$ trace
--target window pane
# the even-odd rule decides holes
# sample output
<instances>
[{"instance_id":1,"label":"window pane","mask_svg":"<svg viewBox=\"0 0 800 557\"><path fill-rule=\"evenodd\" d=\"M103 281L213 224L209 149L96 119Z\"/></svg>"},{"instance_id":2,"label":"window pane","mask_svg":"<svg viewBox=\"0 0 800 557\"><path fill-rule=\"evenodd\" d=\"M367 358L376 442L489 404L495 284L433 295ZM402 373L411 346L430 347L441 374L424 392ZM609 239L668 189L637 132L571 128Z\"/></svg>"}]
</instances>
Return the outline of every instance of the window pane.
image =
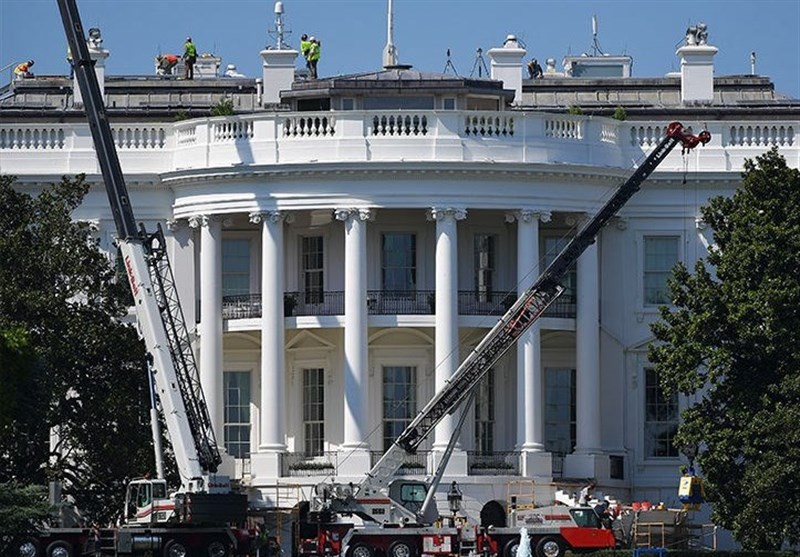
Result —
<instances>
[{"instance_id":1,"label":"window pane","mask_svg":"<svg viewBox=\"0 0 800 557\"><path fill-rule=\"evenodd\" d=\"M416 289L416 235L409 233L384 233L382 237L382 286L384 291L412 291Z\"/></svg>"},{"instance_id":2,"label":"window pane","mask_svg":"<svg viewBox=\"0 0 800 557\"><path fill-rule=\"evenodd\" d=\"M251 398L250 385L250 372L224 372L223 376L225 396L224 421L224 445L229 454L237 458L246 458L250 456L250 402Z\"/></svg>"},{"instance_id":3,"label":"window pane","mask_svg":"<svg viewBox=\"0 0 800 557\"><path fill-rule=\"evenodd\" d=\"M574 450L576 435L576 374L574 369L545 369L545 447L547 451L559 454L569 454Z\"/></svg>"},{"instance_id":4,"label":"window pane","mask_svg":"<svg viewBox=\"0 0 800 557\"><path fill-rule=\"evenodd\" d=\"M245 295L250 293L250 241L247 239L224 239L222 243L222 286L223 296L236 295Z\"/></svg>"},{"instance_id":5,"label":"window pane","mask_svg":"<svg viewBox=\"0 0 800 557\"><path fill-rule=\"evenodd\" d=\"M670 303L670 299L667 287L667 281L675 264L679 262L679 252L680 238L676 236L645 236L644 241L644 271L643 280L644 290L643 297L645 305L661 305Z\"/></svg>"},{"instance_id":6,"label":"window pane","mask_svg":"<svg viewBox=\"0 0 800 557\"><path fill-rule=\"evenodd\" d=\"M678 429L679 418L677 394L673 392L668 398L664 393L659 383L659 377L655 370L648 368L645 372L645 396L644 433L645 455L649 457L678 457L678 451L673 441Z\"/></svg>"},{"instance_id":7,"label":"window pane","mask_svg":"<svg viewBox=\"0 0 800 557\"><path fill-rule=\"evenodd\" d=\"M486 454L491 454L494 450L494 428L495 414L494 391L494 371L490 370L488 374L483 378L477 386L475 401L475 448L479 453Z\"/></svg>"},{"instance_id":8,"label":"window pane","mask_svg":"<svg viewBox=\"0 0 800 557\"><path fill-rule=\"evenodd\" d=\"M553 237L544 237L544 247L543 266L540 270L541 273L559 254L569 241L568 237ZM570 268L567 274L561 281L562 286L564 286L566 290L559 299L567 303L576 303L577 263L573 263Z\"/></svg>"},{"instance_id":9,"label":"window pane","mask_svg":"<svg viewBox=\"0 0 800 557\"><path fill-rule=\"evenodd\" d=\"M308 368L303 370L303 410L304 449L306 456L318 456L323 454L324 444L324 368Z\"/></svg>"},{"instance_id":10,"label":"window pane","mask_svg":"<svg viewBox=\"0 0 800 557\"><path fill-rule=\"evenodd\" d=\"M388 450L392 443L403 431L411 421L416 413L416 367L408 366L388 366L383 368L383 424L384 450Z\"/></svg>"},{"instance_id":11,"label":"window pane","mask_svg":"<svg viewBox=\"0 0 800 557\"><path fill-rule=\"evenodd\" d=\"M301 256L304 293L305 303L322 303L324 297L323 293L324 285L324 265L323 236L309 236L302 238L302 252Z\"/></svg>"},{"instance_id":12,"label":"window pane","mask_svg":"<svg viewBox=\"0 0 800 557\"><path fill-rule=\"evenodd\" d=\"M476 234L474 237L474 249L475 289L478 302L487 302L491 300L491 295L493 291L493 283L495 266L496 248L495 250L496 236L489 234Z\"/></svg>"}]
</instances>

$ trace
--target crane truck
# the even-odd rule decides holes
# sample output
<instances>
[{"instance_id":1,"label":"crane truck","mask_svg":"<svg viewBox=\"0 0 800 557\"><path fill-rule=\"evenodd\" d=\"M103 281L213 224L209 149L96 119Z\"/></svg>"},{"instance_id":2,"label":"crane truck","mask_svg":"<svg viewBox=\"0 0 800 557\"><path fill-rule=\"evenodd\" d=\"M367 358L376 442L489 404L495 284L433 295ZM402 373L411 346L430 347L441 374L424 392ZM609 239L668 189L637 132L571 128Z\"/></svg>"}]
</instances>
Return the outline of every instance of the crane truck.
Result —
<instances>
[{"instance_id":1,"label":"crane truck","mask_svg":"<svg viewBox=\"0 0 800 557\"><path fill-rule=\"evenodd\" d=\"M676 121L667 126L665 136L628 179L618 186L596 215L581 228L532 285L515 302L460 365L449 379L401 433L359 484L325 483L317 485L308 509L301 516L299 554L303 557L319 557L337 555L344 557L404 557L482 554L487 557L515 557L520 540L520 530L513 527L470 528L465 525L438 526L434 524L437 512L431 503L460 426L455 427L455 432L430 483L394 476L406 460L444 417L456 411L470 395L478 383L564 290L560 283L581 254L593 243L601 230L640 188L642 184L679 142L685 151L708 142L711 136L706 130L694 136ZM563 557L567 549L575 551L613 548L619 543L611 529L601 527L599 518L592 508L556 505L532 510L525 522L536 557Z\"/></svg>"},{"instance_id":2,"label":"crane truck","mask_svg":"<svg viewBox=\"0 0 800 557\"><path fill-rule=\"evenodd\" d=\"M160 227L152 234L137 226L102 97L75 0L57 0L83 101L117 231L119 248L133 297L138 327L150 357L150 370L167 427L181 480L181 486L171 494L164 477L136 479L128 484L119 526L111 528L44 528L35 536L21 540L15 546L15 554L21 557L70 557L93 551L95 555L114 556L160 555L166 557L225 557L251 552L251 533L239 527L246 519L247 495L231 491L230 478L216 473L222 460L210 419L175 282L167 255L163 232Z\"/></svg>"}]
</instances>

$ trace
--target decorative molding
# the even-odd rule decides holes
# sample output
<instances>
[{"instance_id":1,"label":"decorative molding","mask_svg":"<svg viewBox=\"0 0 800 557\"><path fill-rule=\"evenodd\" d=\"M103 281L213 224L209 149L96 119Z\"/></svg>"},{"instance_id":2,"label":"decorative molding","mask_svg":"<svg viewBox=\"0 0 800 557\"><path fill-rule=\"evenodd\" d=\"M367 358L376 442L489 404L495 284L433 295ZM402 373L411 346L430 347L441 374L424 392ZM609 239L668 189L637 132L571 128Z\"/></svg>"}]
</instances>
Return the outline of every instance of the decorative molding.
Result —
<instances>
[{"instance_id":1,"label":"decorative molding","mask_svg":"<svg viewBox=\"0 0 800 557\"><path fill-rule=\"evenodd\" d=\"M284 222L288 224L294 223L295 215L291 212L276 210L265 210L263 211L256 211L249 213L249 222L256 224L266 223L275 224Z\"/></svg>"},{"instance_id":2,"label":"decorative molding","mask_svg":"<svg viewBox=\"0 0 800 557\"><path fill-rule=\"evenodd\" d=\"M193 215L188 218L188 224L191 229L196 229L209 226L210 222L213 217L206 215Z\"/></svg>"},{"instance_id":3,"label":"decorative molding","mask_svg":"<svg viewBox=\"0 0 800 557\"><path fill-rule=\"evenodd\" d=\"M174 232L180 228L182 224L182 219L167 219L165 222L166 227L170 232Z\"/></svg>"},{"instance_id":4,"label":"decorative molding","mask_svg":"<svg viewBox=\"0 0 800 557\"><path fill-rule=\"evenodd\" d=\"M590 218L590 214L581 212L582 213L572 213L565 215L564 219L564 223L570 227L574 227L582 225Z\"/></svg>"},{"instance_id":5,"label":"decorative molding","mask_svg":"<svg viewBox=\"0 0 800 557\"><path fill-rule=\"evenodd\" d=\"M624 217L614 216L616 217L612 217L611 221L616 229L622 231L626 230L628 227L628 219Z\"/></svg>"},{"instance_id":6,"label":"decorative molding","mask_svg":"<svg viewBox=\"0 0 800 557\"><path fill-rule=\"evenodd\" d=\"M431 207L426 214L427 221L440 221L448 218L452 218L457 221L463 220L467 218L467 210L462 208L448 207Z\"/></svg>"},{"instance_id":7,"label":"decorative molding","mask_svg":"<svg viewBox=\"0 0 800 557\"><path fill-rule=\"evenodd\" d=\"M373 221L375 217L374 210L367 208L339 208L334 210L335 219L344 222L352 218L357 219L363 222L368 221Z\"/></svg>"},{"instance_id":8,"label":"decorative molding","mask_svg":"<svg viewBox=\"0 0 800 557\"><path fill-rule=\"evenodd\" d=\"M708 225L704 220L702 216L696 216L695 219L695 225L696 229L701 231L705 230L708 226Z\"/></svg>"},{"instance_id":9,"label":"decorative molding","mask_svg":"<svg viewBox=\"0 0 800 557\"><path fill-rule=\"evenodd\" d=\"M519 222L528 224L532 222L536 219L542 223L547 223L552 221L552 212L548 210L534 209L522 209L518 210L505 212L505 222L510 223Z\"/></svg>"}]
</instances>

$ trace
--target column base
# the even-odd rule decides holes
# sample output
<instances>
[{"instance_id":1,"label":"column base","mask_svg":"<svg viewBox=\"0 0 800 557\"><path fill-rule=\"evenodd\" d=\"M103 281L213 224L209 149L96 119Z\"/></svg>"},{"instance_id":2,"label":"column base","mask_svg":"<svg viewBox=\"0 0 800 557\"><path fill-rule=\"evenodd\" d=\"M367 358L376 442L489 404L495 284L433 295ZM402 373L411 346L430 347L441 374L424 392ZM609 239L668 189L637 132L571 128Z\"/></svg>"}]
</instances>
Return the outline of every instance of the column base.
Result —
<instances>
[{"instance_id":1,"label":"column base","mask_svg":"<svg viewBox=\"0 0 800 557\"><path fill-rule=\"evenodd\" d=\"M449 460L446 465L444 472L445 476L468 476L468 454L462 449L454 449ZM444 458L445 451L434 449L429 453L428 460L428 469L433 475Z\"/></svg>"},{"instance_id":2,"label":"column base","mask_svg":"<svg viewBox=\"0 0 800 557\"><path fill-rule=\"evenodd\" d=\"M573 453L566 455L564 463L564 471L563 476L571 478L593 478L601 481L610 479L610 467L608 455L599 454Z\"/></svg>"},{"instance_id":3,"label":"column base","mask_svg":"<svg viewBox=\"0 0 800 557\"><path fill-rule=\"evenodd\" d=\"M552 454L548 452L538 451L532 451L523 449L520 456L520 475L527 478L533 478L547 482L552 481Z\"/></svg>"},{"instance_id":4,"label":"column base","mask_svg":"<svg viewBox=\"0 0 800 557\"><path fill-rule=\"evenodd\" d=\"M337 452L337 459L338 463L337 476L355 476L363 479L364 475L371 469L371 458L370 451L365 447L341 447Z\"/></svg>"},{"instance_id":5,"label":"column base","mask_svg":"<svg viewBox=\"0 0 800 557\"><path fill-rule=\"evenodd\" d=\"M253 483L262 484L267 484L274 483L276 479L281 477L281 453L276 451L267 451L262 450L251 455L251 475Z\"/></svg>"}]
</instances>

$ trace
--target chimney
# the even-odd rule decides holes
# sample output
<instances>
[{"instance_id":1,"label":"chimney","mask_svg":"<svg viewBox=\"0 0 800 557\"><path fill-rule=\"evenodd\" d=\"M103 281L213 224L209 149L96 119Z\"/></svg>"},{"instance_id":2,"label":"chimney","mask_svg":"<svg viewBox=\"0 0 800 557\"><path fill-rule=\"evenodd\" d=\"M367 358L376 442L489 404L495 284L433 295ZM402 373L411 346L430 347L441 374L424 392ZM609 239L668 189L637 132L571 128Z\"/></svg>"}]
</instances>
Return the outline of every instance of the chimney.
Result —
<instances>
[{"instance_id":1,"label":"chimney","mask_svg":"<svg viewBox=\"0 0 800 557\"><path fill-rule=\"evenodd\" d=\"M262 105L275 104L280 102L280 91L291 89L295 76L295 61L299 52L290 48L285 41L283 15L284 11L282 1L276 1L274 6L276 43L275 47L268 47L260 52L263 64L262 78L263 88L261 101Z\"/></svg>"},{"instance_id":2,"label":"chimney","mask_svg":"<svg viewBox=\"0 0 800 557\"><path fill-rule=\"evenodd\" d=\"M102 97L105 98L104 84L105 78L105 64L107 59L111 53L106 49L102 48L102 38L100 28L89 28L88 35L87 44L90 56L94 63L94 67L100 91ZM83 105L82 96L76 77L73 77L73 105Z\"/></svg>"},{"instance_id":3,"label":"chimney","mask_svg":"<svg viewBox=\"0 0 800 557\"><path fill-rule=\"evenodd\" d=\"M681 62L681 99L684 104L712 104L714 97L714 72L713 59L718 49L707 44L708 34L706 24L700 23L696 26L692 26L687 29L685 45L679 48L676 53Z\"/></svg>"},{"instance_id":4,"label":"chimney","mask_svg":"<svg viewBox=\"0 0 800 557\"><path fill-rule=\"evenodd\" d=\"M495 80L499 80L503 82L504 88L515 90L514 104L521 102L522 94L523 59L526 54L526 50L520 46L515 36L509 34L504 42L503 47L490 49L487 53L491 61L491 78Z\"/></svg>"}]
</instances>

